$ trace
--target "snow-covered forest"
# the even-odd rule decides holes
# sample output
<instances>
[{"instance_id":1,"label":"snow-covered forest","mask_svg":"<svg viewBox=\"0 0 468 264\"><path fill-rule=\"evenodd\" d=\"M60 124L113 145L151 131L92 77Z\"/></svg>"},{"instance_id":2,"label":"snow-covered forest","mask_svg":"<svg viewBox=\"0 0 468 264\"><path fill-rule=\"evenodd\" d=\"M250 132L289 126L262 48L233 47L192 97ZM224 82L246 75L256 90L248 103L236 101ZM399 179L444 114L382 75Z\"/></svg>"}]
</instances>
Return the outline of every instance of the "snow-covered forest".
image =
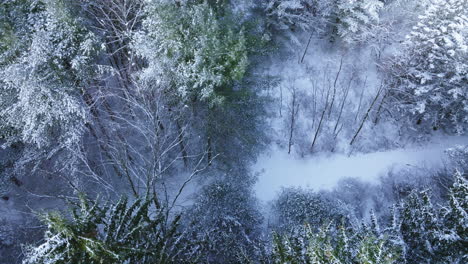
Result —
<instances>
[{"instance_id":1,"label":"snow-covered forest","mask_svg":"<svg viewBox=\"0 0 468 264\"><path fill-rule=\"evenodd\" d=\"M468 263L468 0L0 0L0 264L55 264L256 263L379 264L402 263Z\"/></svg>"}]
</instances>

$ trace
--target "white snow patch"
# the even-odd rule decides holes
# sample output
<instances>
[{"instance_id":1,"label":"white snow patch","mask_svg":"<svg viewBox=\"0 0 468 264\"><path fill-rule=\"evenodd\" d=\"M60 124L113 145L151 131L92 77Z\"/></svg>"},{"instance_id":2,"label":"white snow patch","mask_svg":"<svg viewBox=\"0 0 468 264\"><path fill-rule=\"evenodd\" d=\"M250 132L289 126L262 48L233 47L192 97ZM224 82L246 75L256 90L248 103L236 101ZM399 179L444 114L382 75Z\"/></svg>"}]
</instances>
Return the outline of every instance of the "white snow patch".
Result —
<instances>
[{"instance_id":1,"label":"white snow patch","mask_svg":"<svg viewBox=\"0 0 468 264\"><path fill-rule=\"evenodd\" d=\"M260 172L259 178L255 186L255 190L259 199L265 202L274 199L276 195L283 187L300 186L315 189L332 189L340 179L347 177L353 177L368 181L375 182L378 180L379 176L388 171L388 169L408 166L425 167L431 167L435 168L443 166L445 157L444 151L448 148L463 144L468 144L468 137L454 136L450 137L438 137L434 138L424 146L416 146L386 151L348 156L343 154L337 154L330 156L317 156L307 159L299 159L292 155L287 155L287 150L275 148L271 149L270 154L265 154L260 157L254 167L254 172Z\"/></svg>"}]
</instances>

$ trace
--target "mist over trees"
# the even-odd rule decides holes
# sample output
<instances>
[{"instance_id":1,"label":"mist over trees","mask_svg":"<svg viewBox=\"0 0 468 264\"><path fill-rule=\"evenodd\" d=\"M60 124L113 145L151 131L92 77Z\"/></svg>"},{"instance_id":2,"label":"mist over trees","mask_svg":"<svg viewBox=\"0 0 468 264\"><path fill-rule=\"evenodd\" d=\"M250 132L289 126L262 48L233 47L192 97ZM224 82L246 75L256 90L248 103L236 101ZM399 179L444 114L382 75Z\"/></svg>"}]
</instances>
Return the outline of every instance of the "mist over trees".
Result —
<instances>
[{"instance_id":1,"label":"mist over trees","mask_svg":"<svg viewBox=\"0 0 468 264\"><path fill-rule=\"evenodd\" d=\"M468 136L468 2L464 0L271 0L0 0L0 263L48 264L77 263L452 263L468 263ZM279 151L297 160L402 150L414 145L422 148L436 138L450 142L455 136L467 144L444 146L444 166L425 167L423 163L390 169L373 182L345 176L331 189L302 186L284 186L272 201L259 201L255 187L258 177L269 177L253 170L259 155ZM274 169L285 165L278 161Z\"/></svg>"}]
</instances>

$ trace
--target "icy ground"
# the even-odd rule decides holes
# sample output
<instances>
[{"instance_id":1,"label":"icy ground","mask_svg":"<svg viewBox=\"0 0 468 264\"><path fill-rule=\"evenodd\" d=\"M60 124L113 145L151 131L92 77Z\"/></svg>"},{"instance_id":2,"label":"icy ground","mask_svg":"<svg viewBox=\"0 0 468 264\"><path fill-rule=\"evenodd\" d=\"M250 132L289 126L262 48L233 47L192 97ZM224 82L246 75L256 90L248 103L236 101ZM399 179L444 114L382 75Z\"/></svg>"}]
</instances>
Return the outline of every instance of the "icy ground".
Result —
<instances>
[{"instance_id":1,"label":"icy ground","mask_svg":"<svg viewBox=\"0 0 468 264\"><path fill-rule=\"evenodd\" d=\"M350 156L342 154L337 154L326 156L317 156L307 159L300 159L292 155L287 155L287 150L275 148L270 149L269 154L265 154L259 157L258 161L254 167L254 171L260 172L255 188L257 195L260 200L265 202L274 199L276 195L282 187L292 187L290 186L311 188L315 190L322 189L332 189L340 179L347 177L353 177L368 181L377 181L378 177L391 169L397 169L406 166L410 166L435 168L443 166L446 158L444 151L449 148L462 144L468 144L468 137L453 137L435 137L429 142L421 146L414 146L401 149L395 149L386 151L362 154L357 154Z\"/></svg>"}]
</instances>

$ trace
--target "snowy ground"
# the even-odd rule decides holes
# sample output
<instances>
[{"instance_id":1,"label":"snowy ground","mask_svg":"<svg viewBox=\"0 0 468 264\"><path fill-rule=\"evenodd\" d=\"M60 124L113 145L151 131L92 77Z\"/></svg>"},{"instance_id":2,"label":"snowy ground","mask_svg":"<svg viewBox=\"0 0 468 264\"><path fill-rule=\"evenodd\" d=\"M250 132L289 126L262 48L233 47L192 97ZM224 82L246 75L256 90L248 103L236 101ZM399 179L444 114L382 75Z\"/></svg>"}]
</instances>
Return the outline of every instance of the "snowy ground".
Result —
<instances>
[{"instance_id":1,"label":"snowy ground","mask_svg":"<svg viewBox=\"0 0 468 264\"><path fill-rule=\"evenodd\" d=\"M292 155L287 155L287 150L275 148L271 149L269 153L261 156L254 167L254 172L261 172L255 186L255 190L259 199L265 202L274 199L279 190L283 187L296 186L311 188L316 190L321 189L330 189L341 179L345 177L354 177L368 181L376 181L378 177L388 171L389 169L407 166L428 167L438 167L443 166L445 158L444 151L449 148L462 144L468 144L468 137L436 137L423 146L416 146L400 149L348 156L343 154L337 154L329 156L315 156L308 159L300 159Z\"/></svg>"}]
</instances>

